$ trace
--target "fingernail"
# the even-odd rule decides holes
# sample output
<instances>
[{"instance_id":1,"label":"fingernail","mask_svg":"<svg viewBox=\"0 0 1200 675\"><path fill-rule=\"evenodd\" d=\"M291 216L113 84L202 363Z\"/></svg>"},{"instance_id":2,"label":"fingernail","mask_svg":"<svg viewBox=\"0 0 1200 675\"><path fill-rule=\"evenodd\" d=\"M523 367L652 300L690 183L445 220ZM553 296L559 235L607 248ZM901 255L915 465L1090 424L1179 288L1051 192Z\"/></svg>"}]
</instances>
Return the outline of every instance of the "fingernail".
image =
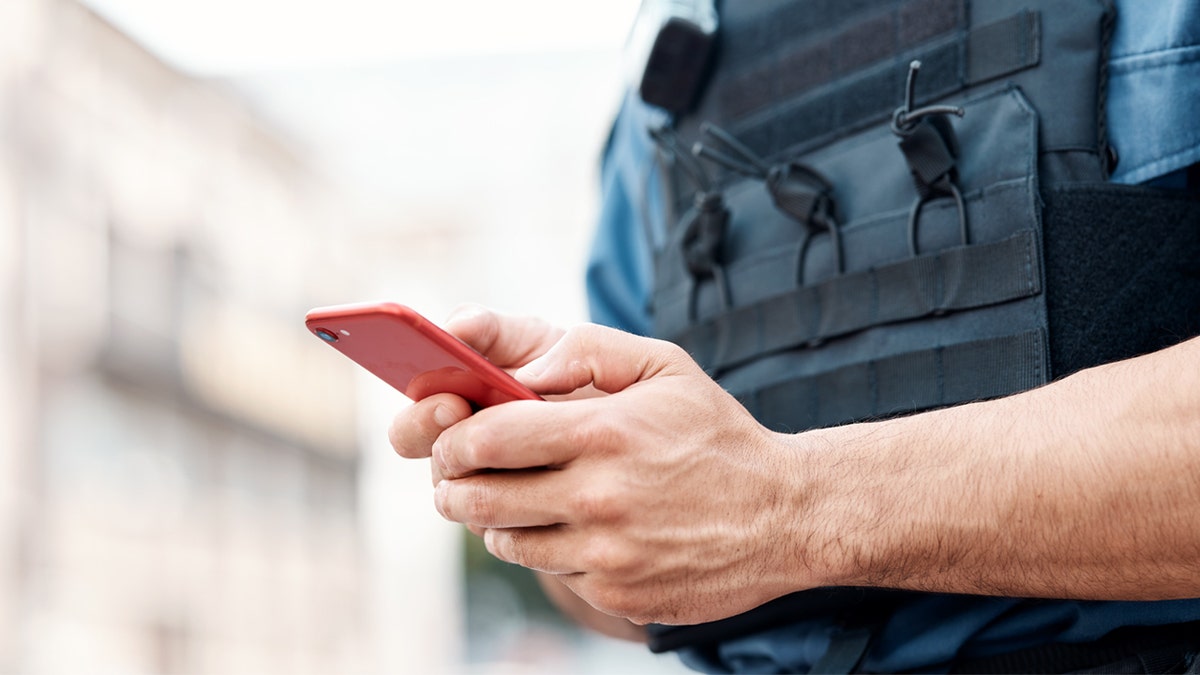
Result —
<instances>
[{"instance_id":1,"label":"fingernail","mask_svg":"<svg viewBox=\"0 0 1200 675\"><path fill-rule=\"evenodd\" d=\"M448 474L448 468L444 459L444 452L440 442L435 442L431 450L432 459L443 475Z\"/></svg>"},{"instance_id":2,"label":"fingernail","mask_svg":"<svg viewBox=\"0 0 1200 675\"><path fill-rule=\"evenodd\" d=\"M442 479L435 487L434 497L435 507L438 512L444 517L447 517L444 508L446 501L446 497L449 487L448 481Z\"/></svg>"},{"instance_id":3,"label":"fingernail","mask_svg":"<svg viewBox=\"0 0 1200 675\"><path fill-rule=\"evenodd\" d=\"M452 410L448 406L439 404L435 408L433 412L433 419L440 427L444 429L453 425L457 420Z\"/></svg>"},{"instance_id":4,"label":"fingernail","mask_svg":"<svg viewBox=\"0 0 1200 675\"><path fill-rule=\"evenodd\" d=\"M503 560L497 552L496 533L494 529L488 529L484 531L483 537L485 549L496 558Z\"/></svg>"}]
</instances>

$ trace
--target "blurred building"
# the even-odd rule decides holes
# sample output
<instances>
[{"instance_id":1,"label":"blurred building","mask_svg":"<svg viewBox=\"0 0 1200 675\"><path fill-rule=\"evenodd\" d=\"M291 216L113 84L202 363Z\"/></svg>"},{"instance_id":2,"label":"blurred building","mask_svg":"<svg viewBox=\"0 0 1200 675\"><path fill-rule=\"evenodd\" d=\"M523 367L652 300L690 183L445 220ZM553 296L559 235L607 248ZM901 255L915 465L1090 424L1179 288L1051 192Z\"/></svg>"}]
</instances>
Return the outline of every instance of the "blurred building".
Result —
<instances>
[{"instance_id":1,"label":"blurred building","mask_svg":"<svg viewBox=\"0 0 1200 675\"><path fill-rule=\"evenodd\" d=\"M300 321L306 308L342 297L354 283L334 217L336 198L290 142L265 125L223 86L176 73L94 14L69 0L4 0L0 5L0 485L0 672L325 673L371 670L370 578L357 511L357 453L353 374L305 331Z\"/></svg>"},{"instance_id":2,"label":"blurred building","mask_svg":"<svg viewBox=\"0 0 1200 675\"><path fill-rule=\"evenodd\" d=\"M395 459L383 428L403 397L351 367L303 329L301 316L312 306L377 297L398 298L438 318L465 300L569 323L583 318L582 268L595 200L595 160L621 89L612 52L455 59L361 72L292 73L253 84L259 96L249 105L244 87L182 75L74 0L0 0L0 551L0 673L248 673L669 672L675 662L573 632L545 605L527 573L498 563L433 512L427 465ZM257 110L285 113L295 126L267 121Z\"/></svg>"}]
</instances>

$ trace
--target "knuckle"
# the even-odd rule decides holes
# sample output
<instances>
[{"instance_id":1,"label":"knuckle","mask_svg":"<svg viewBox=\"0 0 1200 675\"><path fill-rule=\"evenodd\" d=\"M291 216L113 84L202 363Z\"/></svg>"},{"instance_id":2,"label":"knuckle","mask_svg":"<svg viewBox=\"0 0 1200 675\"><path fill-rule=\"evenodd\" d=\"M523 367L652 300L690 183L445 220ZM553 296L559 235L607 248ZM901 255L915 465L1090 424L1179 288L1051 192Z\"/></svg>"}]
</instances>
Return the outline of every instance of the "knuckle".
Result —
<instances>
[{"instance_id":1,"label":"knuckle","mask_svg":"<svg viewBox=\"0 0 1200 675\"><path fill-rule=\"evenodd\" d=\"M619 519L621 511L621 501L611 491L599 488L590 488L577 492L571 499L570 508L581 522L596 523L610 522Z\"/></svg>"},{"instance_id":2,"label":"knuckle","mask_svg":"<svg viewBox=\"0 0 1200 675\"><path fill-rule=\"evenodd\" d=\"M598 573L603 576L614 575L621 577L632 568L635 558L627 546L623 545L608 537L597 537L581 551L581 562L585 570L592 573Z\"/></svg>"},{"instance_id":3,"label":"knuckle","mask_svg":"<svg viewBox=\"0 0 1200 675\"><path fill-rule=\"evenodd\" d=\"M458 447L458 463L463 467L472 469L483 468L495 468L501 456L501 451L496 440L496 434L485 425L473 425L465 430Z\"/></svg>"},{"instance_id":4,"label":"knuckle","mask_svg":"<svg viewBox=\"0 0 1200 675\"><path fill-rule=\"evenodd\" d=\"M495 512L494 502L488 492L475 486L467 489L463 503L463 522L487 527L494 524Z\"/></svg>"},{"instance_id":5,"label":"knuckle","mask_svg":"<svg viewBox=\"0 0 1200 675\"><path fill-rule=\"evenodd\" d=\"M680 366L686 366L695 364L693 357L680 345L664 340L655 340L662 351L664 360L672 364Z\"/></svg>"},{"instance_id":6,"label":"knuckle","mask_svg":"<svg viewBox=\"0 0 1200 675\"><path fill-rule=\"evenodd\" d=\"M451 320L447 322L447 328L458 337L467 342L478 351L486 353L491 350L499 338L500 332L499 320L496 314L481 305L466 303L455 309Z\"/></svg>"},{"instance_id":7,"label":"knuckle","mask_svg":"<svg viewBox=\"0 0 1200 675\"><path fill-rule=\"evenodd\" d=\"M530 568L531 564L529 553L528 538L526 532L520 529L515 528L502 531L504 542L502 546L505 561Z\"/></svg>"},{"instance_id":8,"label":"knuckle","mask_svg":"<svg viewBox=\"0 0 1200 675\"><path fill-rule=\"evenodd\" d=\"M596 573L602 570L606 559L603 549L604 547L596 541L593 541L581 549L579 556L579 564L585 572L592 573Z\"/></svg>"},{"instance_id":9,"label":"knuckle","mask_svg":"<svg viewBox=\"0 0 1200 675\"><path fill-rule=\"evenodd\" d=\"M593 346L603 343L605 334L612 329L607 328L596 324L588 323L573 325L568 329L564 335L563 340L571 344L581 347L585 354Z\"/></svg>"},{"instance_id":10,"label":"knuckle","mask_svg":"<svg viewBox=\"0 0 1200 675\"><path fill-rule=\"evenodd\" d=\"M584 340L595 334L596 330L599 326L589 323L583 323L570 326L565 330L564 338L575 341Z\"/></svg>"},{"instance_id":11,"label":"knuckle","mask_svg":"<svg viewBox=\"0 0 1200 675\"><path fill-rule=\"evenodd\" d=\"M608 572L622 578L631 578L641 562L641 554L630 546L620 546L610 549L607 565Z\"/></svg>"},{"instance_id":12,"label":"knuckle","mask_svg":"<svg viewBox=\"0 0 1200 675\"><path fill-rule=\"evenodd\" d=\"M615 422L620 416L616 403L603 398L598 405L595 413L578 419L568 431L568 442L577 448L587 448L589 453L595 455L604 455L631 446L630 437L634 432L630 427Z\"/></svg>"}]
</instances>

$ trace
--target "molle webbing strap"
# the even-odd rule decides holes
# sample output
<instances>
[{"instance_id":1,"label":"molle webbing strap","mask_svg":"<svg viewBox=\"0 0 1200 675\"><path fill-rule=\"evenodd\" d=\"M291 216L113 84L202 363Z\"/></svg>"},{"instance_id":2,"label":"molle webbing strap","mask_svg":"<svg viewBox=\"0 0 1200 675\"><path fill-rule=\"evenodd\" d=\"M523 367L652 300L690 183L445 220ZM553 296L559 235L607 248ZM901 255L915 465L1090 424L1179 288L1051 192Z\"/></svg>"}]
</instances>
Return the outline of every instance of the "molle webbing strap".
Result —
<instances>
[{"instance_id":1,"label":"molle webbing strap","mask_svg":"<svg viewBox=\"0 0 1200 675\"><path fill-rule=\"evenodd\" d=\"M1041 273L1037 252L1037 233L1028 229L999 242L952 248L833 278L819 284L800 287L694 325L670 339L684 347L711 375L764 355L830 339L875 326L990 305L1035 295L1041 291Z\"/></svg>"},{"instance_id":2,"label":"molle webbing strap","mask_svg":"<svg viewBox=\"0 0 1200 675\"><path fill-rule=\"evenodd\" d=\"M815 74L833 71L844 73L871 62L872 55L896 42L900 45L913 45L953 31L965 25L965 0L810 0L806 2L779 2L773 7L744 16L723 12L721 59L730 72L739 72L762 68L765 61L777 55L806 54L811 57L798 63L806 66L812 62ZM726 0L726 5L745 0Z\"/></svg>"},{"instance_id":3,"label":"molle webbing strap","mask_svg":"<svg viewBox=\"0 0 1200 675\"><path fill-rule=\"evenodd\" d=\"M750 73L723 83L716 93L723 117L735 120L732 132L756 153L768 157L785 148L800 150L886 119L904 97L904 67L911 58L923 62L917 97L923 101L940 98L977 84L1035 66L1040 61L1040 14L1023 10L1005 19L973 28L915 49L899 45L874 65L845 76L833 68L814 76L808 69L820 70L819 62L798 66L784 58L772 65L771 74ZM804 72L799 91L785 91L794 70ZM773 101L788 101L774 109L768 105ZM820 81L838 79L835 85Z\"/></svg>"},{"instance_id":4,"label":"molle webbing strap","mask_svg":"<svg viewBox=\"0 0 1200 675\"><path fill-rule=\"evenodd\" d=\"M1039 386L1047 381L1048 351L1044 333L1034 330L1007 336L984 339L895 355L849 365L808 378L790 381L744 393L732 392L762 424L777 431L796 431L839 424L1001 396Z\"/></svg>"}]
</instances>

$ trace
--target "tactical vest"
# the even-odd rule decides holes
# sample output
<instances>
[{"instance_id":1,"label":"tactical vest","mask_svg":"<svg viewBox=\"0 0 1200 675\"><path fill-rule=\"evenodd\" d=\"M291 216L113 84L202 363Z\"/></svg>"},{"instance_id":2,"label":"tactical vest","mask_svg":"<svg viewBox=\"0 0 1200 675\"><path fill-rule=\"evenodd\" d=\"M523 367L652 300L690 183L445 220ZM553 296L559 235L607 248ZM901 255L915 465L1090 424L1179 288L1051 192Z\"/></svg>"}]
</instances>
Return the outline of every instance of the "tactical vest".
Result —
<instances>
[{"instance_id":1,"label":"tactical vest","mask_svg":"<svg viewBox=\"0 0 1200 675\"><path fill-rule=\"evenodd\" d=\"M655 255L654 327L656 335L678 343L767 427L789 432L899 415L1020 392L1090 366L1145 353L1200 333L1200 203L1183 195L1105 183L1120 150L1107 147L1104 118L1107 44L1115 16L1101 0L736 0L722 3L717 48L706 87L691 111L676 116L672 126L656 130L670 228ZM651 648L657 651L700 645L806 617L883 615L908 593L837 588L793 594L741 616L697 627L651 627Z\"/></svg>"}]
</instances>

